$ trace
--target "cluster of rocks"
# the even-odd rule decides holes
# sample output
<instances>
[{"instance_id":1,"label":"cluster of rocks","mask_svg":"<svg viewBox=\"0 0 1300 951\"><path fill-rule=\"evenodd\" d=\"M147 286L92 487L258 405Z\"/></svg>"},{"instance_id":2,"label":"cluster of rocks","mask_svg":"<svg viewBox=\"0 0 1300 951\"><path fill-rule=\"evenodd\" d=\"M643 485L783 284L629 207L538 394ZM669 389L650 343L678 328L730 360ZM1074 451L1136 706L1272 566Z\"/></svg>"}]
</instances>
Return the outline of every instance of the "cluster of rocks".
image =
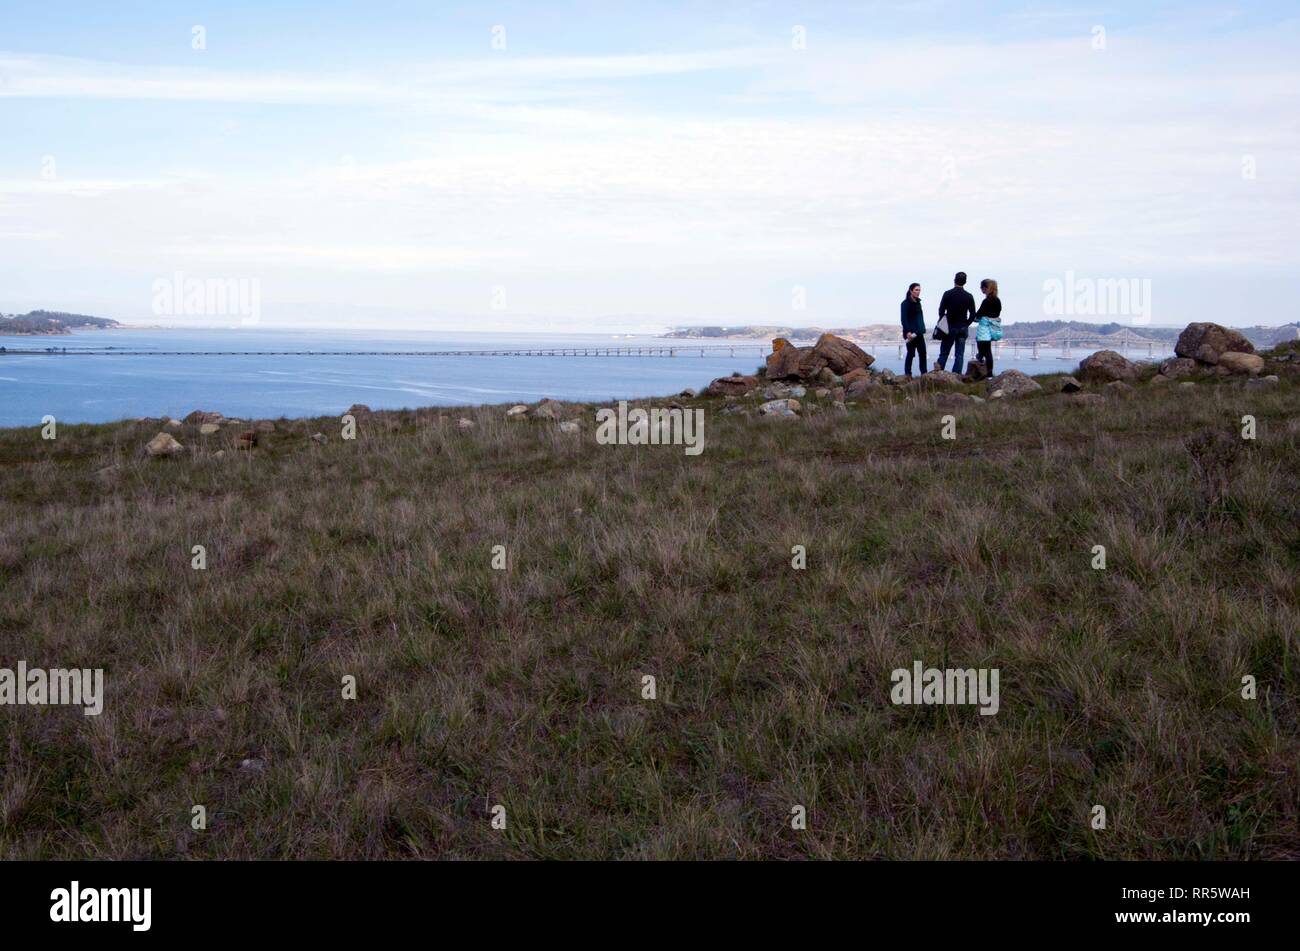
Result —
<instances>
[{"instance_id":1,"label":"cluster of rocks","mask_svg":"<svg viewBox=\"0 0 1300 951\"><path fill-rule=\"evenodd\" d=\"M517 404L509 408L504 415L507 420L537 419L555 423L559 431L568 434L578 434L582 428L576 420L563 420L563 403L546 397L533 407L523 404ZM462 423L471 421L462 419Z\"/></svg>"},{"instance_id":2,"label":"cluster of rocks","mask_svg":"<svg viewBox=\"0 0 1300 951\"><path fill-rule=\"evenodd\" d=\"M249 423L243 419L226 417L219 412L196 410L181 419L164 417L157 421L164 427L164 431L158 432L144 447L147 457L157 459L165 459L186 451L186 447L172 433L191 426L201 439L217 434L225 427L249 427ZM251 424L251 428L242 429L234 436L233 445L236 450L251 450L257 446L261 434L275 432L276 424L270 420L261 420ZM319 433L310 437L317 442L325 442L325 437ZM156 421L146 417L137 419L137 423L151 423ZM213 453L214 458L222 458L225 454L224 449Z\"/></svg>"}]
</instances>

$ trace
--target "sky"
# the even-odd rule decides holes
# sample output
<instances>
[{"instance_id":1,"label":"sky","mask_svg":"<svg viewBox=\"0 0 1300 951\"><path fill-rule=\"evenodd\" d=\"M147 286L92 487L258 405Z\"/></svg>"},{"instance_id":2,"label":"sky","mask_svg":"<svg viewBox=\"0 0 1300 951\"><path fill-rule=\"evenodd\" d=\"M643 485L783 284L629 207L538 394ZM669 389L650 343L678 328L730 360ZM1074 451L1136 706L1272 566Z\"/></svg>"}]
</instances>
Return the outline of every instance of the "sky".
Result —
<instances>
[{"instance_id":1,"label":"sky","mask_svg":"<svg viewBox=\"0 0 1300 951\"><path fill-rule=\"evenodd\" d=\"M908 283L918 280L930 320L956 269L998 280L1006 321L1054 318L1164 326L1206 319L1240 326L1298 321L1286 290L1300 258L1300 10L1294 2L683 2L191 2L73 3L3 0L0 20L0 312L64 309L140 324L625 333L696 324L768 324L833 327L895 322Z\"/></svg>"}]
</instances>

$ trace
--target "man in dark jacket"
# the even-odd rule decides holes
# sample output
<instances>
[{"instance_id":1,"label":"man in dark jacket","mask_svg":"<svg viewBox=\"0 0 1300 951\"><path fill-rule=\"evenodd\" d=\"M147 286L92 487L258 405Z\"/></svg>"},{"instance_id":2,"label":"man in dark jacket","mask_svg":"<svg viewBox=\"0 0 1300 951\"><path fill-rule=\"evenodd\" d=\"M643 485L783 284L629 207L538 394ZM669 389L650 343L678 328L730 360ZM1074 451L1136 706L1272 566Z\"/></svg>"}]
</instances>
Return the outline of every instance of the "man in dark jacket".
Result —
<instances>
[{"instance_id":1,"label":"man in dark jacket","mask_svg":"<svg viewBox=\"0 0 1300 951\"><path fill-rule=\"evenodd\" d=\"M953 372L961 374L963 370L964 353L969 326L975 317L976 309L973 297L964 287L967 277L966 272L958 272L954 279L955 286L944 293L939 306L938 314L940 318L947 318L947 334L943 337L937 362L937 369L944 370L950 350L955 346Z\"/></svg>"}]
</instances>

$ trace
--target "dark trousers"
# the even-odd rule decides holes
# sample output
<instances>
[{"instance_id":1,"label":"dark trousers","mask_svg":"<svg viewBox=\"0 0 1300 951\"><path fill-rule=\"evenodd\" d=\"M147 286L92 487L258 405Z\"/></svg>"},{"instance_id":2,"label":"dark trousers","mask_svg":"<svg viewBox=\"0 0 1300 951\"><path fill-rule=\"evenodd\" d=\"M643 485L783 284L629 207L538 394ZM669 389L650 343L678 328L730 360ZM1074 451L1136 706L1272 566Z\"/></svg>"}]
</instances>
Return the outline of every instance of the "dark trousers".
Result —
<instances>
[{"instance_id":1,"label":"dark trousers","mask_svg":"<svg viewBox=\"0 0 1300 951\"><path fill-rule=\"evenodd\" d=\"M984 363L987 369L989 376L993 376L993 358L991 341L977 341L977 348L979 360Z\"/></svg>"},{"instance_id":2,"label":"dark trousers","mask_svg":"<svg viewBox=\"0 0 1300 951\"><path fill-rule=\"evenodd\" d=\"M906 342L906 354L904 370L906 376L912 376L913 359L915 355L919 355L921 374L928 373L928 363L924 335L916 334Z\"/></svg>"},{"instance_id":3,"label":"dark trousers","mask_svg":"<svg viewBox=\"0 0 1300 951\"><path fill-rule=\"evenodd\" d=\"M953 367L953 372L961 375L964 363L964 354L968 333L967 329L963 328L960 332L954 334L950 333L942 341L937 365L938 369L943 370L947 361L950 350L955 346L955 353Z\"/></svg>"}]
</instances>

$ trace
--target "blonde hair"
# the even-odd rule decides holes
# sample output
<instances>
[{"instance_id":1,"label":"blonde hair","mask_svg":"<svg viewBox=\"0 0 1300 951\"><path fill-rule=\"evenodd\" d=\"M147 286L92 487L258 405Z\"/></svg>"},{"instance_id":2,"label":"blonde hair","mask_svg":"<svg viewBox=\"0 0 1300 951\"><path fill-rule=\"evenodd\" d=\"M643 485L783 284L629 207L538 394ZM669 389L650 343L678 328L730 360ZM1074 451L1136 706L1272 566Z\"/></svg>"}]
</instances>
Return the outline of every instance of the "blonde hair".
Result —
<instances>
[{"instance_id":1,"label":"blonde hair","mask_svg":"<svg viewBox=\"0 0 1300 951\"><path fill-rule=\"evenodd\" d=\"M982 287L987 288L990 294L995 297L998 296L998 284L996 280L986 278L981 283Z\"/></svg>"}]
</instances>

